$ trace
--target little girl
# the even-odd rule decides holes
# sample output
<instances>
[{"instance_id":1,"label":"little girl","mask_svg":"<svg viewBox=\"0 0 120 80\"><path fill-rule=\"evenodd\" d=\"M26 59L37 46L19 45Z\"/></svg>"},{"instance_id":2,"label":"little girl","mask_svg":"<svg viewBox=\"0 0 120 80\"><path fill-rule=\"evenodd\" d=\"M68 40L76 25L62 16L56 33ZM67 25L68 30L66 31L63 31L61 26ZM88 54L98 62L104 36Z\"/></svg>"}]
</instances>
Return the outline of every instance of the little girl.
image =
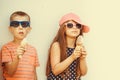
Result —
<instances>
[{"instance_id":1,"label":"little girl","mask_svg":"<svg viewBox=\"0 0 120 80\"><path fill-rule=\"evenodd\" d=\"M80 46L76 45L76 40L79 35L83 36L83 33L85 33L89 32L89 27L81 23L80 17L73 13L69 13L65 15L61 18L61 19L59 23L60 28L59 29L59 30L52 43L49 50L49 54L47 64L46 72L47 80L80 80L80 77L86 74L87 73L86 56L87 54L85 48L82 43Z\"/></svg>"}]
</instances>

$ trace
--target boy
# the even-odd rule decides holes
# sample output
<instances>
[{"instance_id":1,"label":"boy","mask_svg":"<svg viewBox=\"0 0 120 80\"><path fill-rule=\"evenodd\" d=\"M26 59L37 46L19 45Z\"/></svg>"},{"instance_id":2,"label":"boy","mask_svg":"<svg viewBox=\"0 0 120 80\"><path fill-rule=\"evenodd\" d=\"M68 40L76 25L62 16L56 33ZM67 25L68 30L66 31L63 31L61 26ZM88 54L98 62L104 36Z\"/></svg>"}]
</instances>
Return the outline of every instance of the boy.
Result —
<instances>
[{"instance_id":1,"label":"boy","mask_svg":"<svg viewBox=\"0 0 120 80\"><path fill-rule=\"evenodd\" d=\"M36 71L36 67L39 66L39 65L36 49L30 45L26 43L23 41L24 39L30 31L31 30L30 23L30 16L26 13L21 11L17 11L13 13L10 17L10 24L9 29L13 36L13 40L6 44L2 47L2 62L4 67L3 72L4 76L6 80L37 80Z\"/></svg>"}]
</instances>

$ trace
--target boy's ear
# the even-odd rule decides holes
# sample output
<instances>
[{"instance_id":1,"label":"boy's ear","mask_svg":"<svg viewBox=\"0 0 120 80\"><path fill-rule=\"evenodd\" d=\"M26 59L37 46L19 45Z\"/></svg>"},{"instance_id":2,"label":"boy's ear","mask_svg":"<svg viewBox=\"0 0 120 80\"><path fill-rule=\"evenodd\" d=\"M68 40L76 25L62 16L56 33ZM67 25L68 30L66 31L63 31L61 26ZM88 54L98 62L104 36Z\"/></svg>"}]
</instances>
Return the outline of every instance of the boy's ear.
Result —
<instances>
[{"instance_id":1,"label":"boy's ear","mask_svg":"<svg viewBox=\"0 0 120 80\"><path fill-rule=\"evenodd\" d=\"M30 32L32 28L30 26L27 30L28 34Z\"/></svg>"},{"instance_id":2,"label":"boy's ear","mask_svg":"<svg viewBox=\"0 0 120 80\"><path fill-rule=\"evenodd\" d=\"M12 31L12 30L10 26L8 28L11 33Z\"/></svg>"}]
</instances>

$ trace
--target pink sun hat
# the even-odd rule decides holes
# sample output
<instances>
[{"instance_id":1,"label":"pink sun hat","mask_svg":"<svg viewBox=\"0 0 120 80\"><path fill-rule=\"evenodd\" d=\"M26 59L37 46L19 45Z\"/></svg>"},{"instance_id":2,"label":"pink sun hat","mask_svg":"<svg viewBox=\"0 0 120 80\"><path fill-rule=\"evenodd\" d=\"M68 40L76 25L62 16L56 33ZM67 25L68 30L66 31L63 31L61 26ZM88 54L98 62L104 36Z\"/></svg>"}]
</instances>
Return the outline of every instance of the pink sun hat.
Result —
<instances>
[{"instance_id":1,"label":"pink sun hat","mask_svg":"<svg viewBox=\"0 0 120 80\"><path fill-rule=\"evenodd\" d=\"M59 24L60 25L61 25L67 21L70 20L72 20L82 25L83 25L83 32L86 33L90 31L88 30L90 30L88 26L82 23L79 17L80 16L75 15L77 14L71 13L69 13L65 15L60 19Z\"/></svg>"}]
</instances>

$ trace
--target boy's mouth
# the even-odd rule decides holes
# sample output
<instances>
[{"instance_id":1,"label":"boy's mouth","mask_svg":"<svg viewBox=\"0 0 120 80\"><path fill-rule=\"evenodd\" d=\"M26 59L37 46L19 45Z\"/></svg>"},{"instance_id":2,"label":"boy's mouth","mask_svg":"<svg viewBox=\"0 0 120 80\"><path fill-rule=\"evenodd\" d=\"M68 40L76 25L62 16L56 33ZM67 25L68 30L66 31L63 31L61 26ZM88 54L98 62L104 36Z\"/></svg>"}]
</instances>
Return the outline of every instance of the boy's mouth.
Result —
<instances>
[{"instance_id":1,"label":"boy's mouth","mask_svg":"<svg viewBox=\"0 0 120 80\"><path fill-rule=\"evenodd\" d=\"M19 32L19 34L24 34L24 32Z\"/></svg>"}]
</instances>

